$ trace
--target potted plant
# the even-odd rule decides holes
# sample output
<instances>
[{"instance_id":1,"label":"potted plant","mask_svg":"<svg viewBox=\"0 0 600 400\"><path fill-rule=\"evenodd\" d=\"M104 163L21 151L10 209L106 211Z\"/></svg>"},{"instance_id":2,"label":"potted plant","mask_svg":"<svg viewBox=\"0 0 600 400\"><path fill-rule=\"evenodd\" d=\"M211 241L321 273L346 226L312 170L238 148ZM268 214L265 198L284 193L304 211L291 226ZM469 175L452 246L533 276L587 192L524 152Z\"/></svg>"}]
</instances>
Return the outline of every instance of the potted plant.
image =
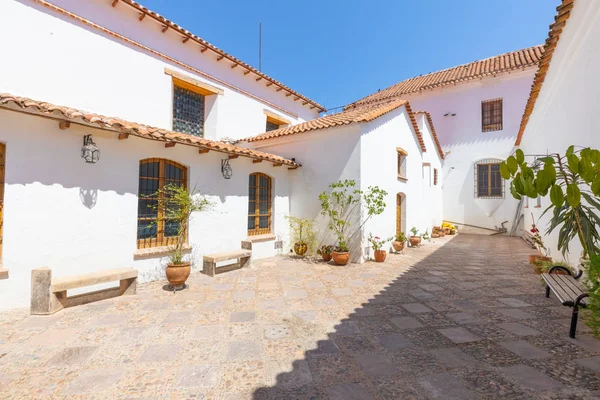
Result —
<instances>
[{"instance_id":1,"label":"potted plant","mask_svg":"<svg viewBox=\"0 0 600 400\"><path fill-rule=\"evenodd\" d=\"M432 230L431 237L432 238L439 238L440 236L440 227L434 226Z\"/></svg>"},{"instance_id":2,"label":"potted plant","mask_svg":"<svg viewBox=\"0 0 600 400\"><path fill-rule=\"evenodd\" d=\"M354 180L343 180L330 185L331 193L323 192L318 196L321 203L321 214L328 219L328 228L333 232L337 239L337 244L332 253L332 258L337 265L345 265L350 261L349 243L357 232L361 232L363 226L371 217L383 213L386 205L383 201L388 192L376 187L369 187L366 192L355 188L356 184ZM353 229L355 223L359 225Z\"/></svg>"},{"instance_id":3,"label":"potted plant","mask_svg":"<svg viewBox=\"0 0 600 400\"><path fill-rule=\"evenodd\" d=\"M448 222L444 221L442 224L442 230L445 236L446 235L452 235L456 234L457 229L456 226Z\"/></svg>"},{"instance_id":4,"label":"potted plant","mask_svg":"<svg viewBox=\"0 0 600 400\"><path fill-rule=\"evenodd\" d=\"M159 212L157 221L167 222L172 226L177 226L176 234L174 238L174 244L170 246L169 262L166 268L166 277L171 287L175 290L180 290L185 287L185 283L190 274L191 268L191 262L184 259L184 250L187 240L189 223L195 213L209 209L213 204L205 197L200 195L195 189L190 192L185 187L172 184L168 184L158 191L154 196L161 199L155 207Z\"/></svg>"},{"instance_id":5,"label":"potted plant","mask_svg":"<svg viewBox=\"0 0 600 400\"><path fill-rule=\"evenodd\" d=\"M322 245L317 251L318 254L321 255L324 261L329 262L332 258L333 245Z\"/></svg>"},{"instance_id":6,"label":"potted plant","mask_svg":"<svg viewBox=\"0 0 600 400\"><path fill-rule=\"evenodd\" d=\"M385 244L393 239L393 237L386 239L381 239L377 236L374 237L370 232L368 240L370 242L371 246L374 251L374 257L376 262L381 262L385 261L387 254L385 250L382 250L382 248Z\"/></svg>"},{"instance_id":7,"label":"potted plant","mask_svg":"<svg viewBox=\"0 0 600 400\"><path fill-rule=\"evenodd\" d=\"M421 242L421 238L418 234L418 231L416 227L414 227L409 231L411 231L413 235L409 237L409 242L412 248L413 247L417 247Z\"/></svg>"},{"instance_id":8,"label":"potted plant","mask_svg":"<svg viewBox=\"0 0 600 400\"><path fill-rule=\"evenodd\" d=\"M393 241L392 245L395 251L399 252L403 250L407 239L404 233L402 232L401 232L396 235L395 241Z\"/></svg>"},{"instance_id":9,"label":"potted plant","mask_svg":"<svg viewBox=\"0 0 600 400\"><path fill-rule=\"evenodd\" d=\"M292 236L292 240L294 243L294 252L300 256L304 256L309 250L312 252L316 244L316 235L313 228L314 222L310 219L304 219L292 216L285 217L289 220Z\"/></svg>"},{"instance_id":10,"label":"potted plant","mask_svg":"<svg viewBox=\"0 0 600 400\"><path fill-rule=\"evenodd\" d=\"M542 274L542 267L543 263L552 261L551 257L546 256L547 250L540 235L539 230L534 223L530 231L532 235L532 240L540 253L529 255L528 258L529 263L537 274Z\"/></svg>"},{"instance_id":11,"label":"potted plant","mask_svg":"<svg viewBox=\"0 0 600 400\"><path fill-rule=\"evenodd\" d=\"M425 233L422 235L422 239L425 240L430 241L430 237L428 232L428 228Z\"/></svg>"},{"instance_id":12,"label":"potted plant","mask_svg":"<svg viewBox=\"0 0 600 400\"><path fill-rule=\"evenodd\" d=\"M534 161L530 163L525 160L525 155L522 150L517 149L515 155L502 162L499 168L502 178L510 181L510 193L519 201L524 196L532 198L549 196L551 203L542 215L551 212L551 216L546 233L558 230L558 249L564 256L568 253L571 241L577 238L582 248L581 267L589 289L590 303L590 312L589 324L594 330L595 334L600 334L600 271L600 235L598 231L600 220L598 213L600 209L600 150L570 146L563 155L555 153L542 157L534 156Z\"/></svg>"}]
</instances>

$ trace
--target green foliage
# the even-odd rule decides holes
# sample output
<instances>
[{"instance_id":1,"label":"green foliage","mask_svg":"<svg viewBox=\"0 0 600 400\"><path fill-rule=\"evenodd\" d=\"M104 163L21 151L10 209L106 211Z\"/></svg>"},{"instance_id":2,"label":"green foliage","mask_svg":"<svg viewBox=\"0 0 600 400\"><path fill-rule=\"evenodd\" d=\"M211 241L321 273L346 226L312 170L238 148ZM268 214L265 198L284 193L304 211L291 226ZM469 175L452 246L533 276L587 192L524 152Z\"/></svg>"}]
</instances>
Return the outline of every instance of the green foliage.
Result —
<instances>
[{"instance_id":1,"label":"green foliage","mask_svg":"<svg viewBox=\"0 0 600 400\"><path fill-rule=\"evenodd\" d=\"M422 235L422 239L425 240L430 241L430 237L429 235L428 228L425 233Z\"/></svg>"},{"instance_id":2,"label":"green foliage","mask_svg":"<svg viewBox=\"0 0 600 400\"><path fill-rule=\"evenodd\" d=\"M549 195L551 204L543 213L551 212L552 216L546 234L558 230L558 247L564 256L569 250L569 243L577 236L584 250L584 255L600 253L600 235L597 228L600 224L600 218L597 214L600 204L600 150L588 148L576 149L571 145L562 157L560 154L551 154L545 157L539 158L530 165L525 160L525 156L521 150L517 150L515 156L511 156L500 165L500 175L507 180L511 180L510 191L514 198L520 199L525 196L532 198Z\"/></svg>"},{"instance_id":3,"label":"green foliage","mask_svg":"<svg viewBox=\"0 0 600 400\"><path fill-rule=\"evenodd\" d=\"M419 236L418 233L418 231L416 227L412 227L414 228L411 228L410 232L414 235L412 236Z\"/></svg>"},{"instance_id":4,"label":"green foliage","mask_svg":"<svg viewBox=\"0 0 600 400\"><path fill-rule=\"evenodd\" d=\"M173 265L183 264L183 250L187 237L189 223L195 212L205 211L213 207L213 203L207 198L203 196L195 189L189 191L184 187L173 184L169 184L148 197L160 198L158 204L152 208L158 211L158 217L154 224L159 221L177 222L177 232L175 244L171 246L170 260Z\"/></svg>"},{"instance_id":5,"label":"green foliage","mask_svg":"<svg viewBox=\"0 0 600 400\"><path fill-rule=\"evenodd\" d=\"M369 235L368 241L370 242L371 246L374 251L379 250L385 245L385 243L389 242L395 238L391 237L386 239L381 239L377 236L374 237L371 232Z\"/></svg>"},{"instance_id":6,"label":"green foliage","mask_svg":"<svg viewBox=\"0 0 600 400\"><path fill-rule=\"evenodd\" d=\"M590 297L588 306L589 314L588 318L586 322L592 329L595 336L600 337L600 255L596 254L590 255L590 261L588 271L588 285Z\"/></svg>"},{"instance_id":7,"label":"green foliage","mask_svg":"<svg viewBox=\"0 0 600 400\"><path fill-rule=\"evenodd\" d=\"M314 224L314 221L310 219L305 219L292 216L286 216L289 222L291 230L292 241L296 244L306 244L308 248L308 253L314 253L316 246L316 233L313 228Z\"/></svg>"},{"instance_id":8,"label":"green foliage","mask_svg":"<svg viewBox=\"0 0 600 400\"><path fill-rule=\"evenodd\" d=\"M321 203L321 214L328 218L328 227L334 233L337 238L337 246L340 251L349 251L349 242L354 235L358 232L371 217L383 213L386 206L384 199L388 193L378 187L369 187L366 192L355 188L356 184L354 180L345 180L336 182L330 185L331 193L324 192L319 195L319 199ZM352 225L352 219L357 217L361 220L360 225L353 230ZM361 219L361 211L363 216Z\"/></svg>"},{"instance_id":9,"label":"green foliage","mask_svg":"<svg viewBox=\"0 0 600 400\"><path fill-rule=\"evenodd\" d=\"M407 241L407 238L403 231L401 232L396 235L395 240L399 242L404 243Z\"/></svg>"},{"instance_id":10,"label":"green foliage","mask_svg":"<svg viewBox=\"0 0 600 400\"><path fill-rule=\"evenodd\" d=\"M321 255L329 255L331 254L333 250L333 246L331 245L322 245L317 251L318 254Z\"/></svg>"}]
</instances>

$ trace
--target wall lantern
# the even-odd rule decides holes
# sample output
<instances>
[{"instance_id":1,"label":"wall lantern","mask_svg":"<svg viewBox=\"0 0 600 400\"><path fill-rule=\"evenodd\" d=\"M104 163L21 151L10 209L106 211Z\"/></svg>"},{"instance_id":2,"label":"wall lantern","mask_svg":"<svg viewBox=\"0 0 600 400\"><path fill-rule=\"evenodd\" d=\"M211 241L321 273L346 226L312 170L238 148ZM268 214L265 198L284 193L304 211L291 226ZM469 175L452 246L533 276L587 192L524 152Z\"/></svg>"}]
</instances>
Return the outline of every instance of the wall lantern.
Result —
<instances>
[{"instance_id":1,"label":"wall lantern","mask_svg":"<svg viewBox=\"0 0 600 400\"><path fill-rule=\"evenodd\" d=\"M221 169L224 179L230 179L232 176L232 168L230 164L229 163L229 159L223 159L221 163L222 164Z\"/></svg>"},{"instance_id":2,"label":"wall lantern","mask_svg":"<svg viewBox=\"0 0 600 400\"><path fill-rule=\"evenodd\" d=\"M92 134L83 136L83 145L81 149L81 158L87 163L95 164L99 160L100 156L100 151L92 139Z\"/></svg>"}]
</instances>

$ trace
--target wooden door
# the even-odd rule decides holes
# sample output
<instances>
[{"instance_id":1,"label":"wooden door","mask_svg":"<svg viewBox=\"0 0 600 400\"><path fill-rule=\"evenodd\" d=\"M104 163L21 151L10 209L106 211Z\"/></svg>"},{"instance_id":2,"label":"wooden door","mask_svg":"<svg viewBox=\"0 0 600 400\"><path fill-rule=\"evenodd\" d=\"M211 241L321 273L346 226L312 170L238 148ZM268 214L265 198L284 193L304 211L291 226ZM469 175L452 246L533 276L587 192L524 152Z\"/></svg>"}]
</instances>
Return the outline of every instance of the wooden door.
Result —
<instances>
[{"instance_id":1,"label":"wooden door","mask_svg":"<svg viewBox=\"0 0 600 400\"><path fill-rule=\"evenodd\" d=\"M2 256L3 232L3 217L4 195L5 173L5 155L6 145L0 142L0 262L1 264Z\"/></svg>"},{"instance_id":2,"label":"wooden door","mask_svg":"<svg viewBox=\"0 0 600 400\"><path fill-rule=\"evenodd\" d=\"M399 192L397 195L396 214L396 234L398 234L402 232L402 196Z\"/></svg>"}]
</instances>

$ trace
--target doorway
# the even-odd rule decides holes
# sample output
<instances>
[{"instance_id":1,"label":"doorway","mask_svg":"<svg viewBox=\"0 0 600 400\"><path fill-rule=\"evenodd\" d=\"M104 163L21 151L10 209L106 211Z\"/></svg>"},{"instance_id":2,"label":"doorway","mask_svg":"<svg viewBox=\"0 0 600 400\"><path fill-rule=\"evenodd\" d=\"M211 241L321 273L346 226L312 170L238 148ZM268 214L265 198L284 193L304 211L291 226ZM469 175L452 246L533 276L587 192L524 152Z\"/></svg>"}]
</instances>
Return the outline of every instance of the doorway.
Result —
<instances>
[{"instance_id":1,"label":"doorway","mask_svg":"<svg viewBox=\"0 0 600 400\"><path fill-rule=\"evenodd\" d=\"M405 193L398 193L396 200L396 234L398 234L405 231L406 207Z\"/></svg>"},{"instance_id":2,"label":"doorway","mask_svg":"<svg viewBox=\"0 0 600 400\"><path fill-rule=\"evenodd\" d=\"M3 217L4 195L5 173L5 158L6 146L4 143L0 143L0 268L2 263L2 257L3 235Z\"/></svg>"}]
</instances>

